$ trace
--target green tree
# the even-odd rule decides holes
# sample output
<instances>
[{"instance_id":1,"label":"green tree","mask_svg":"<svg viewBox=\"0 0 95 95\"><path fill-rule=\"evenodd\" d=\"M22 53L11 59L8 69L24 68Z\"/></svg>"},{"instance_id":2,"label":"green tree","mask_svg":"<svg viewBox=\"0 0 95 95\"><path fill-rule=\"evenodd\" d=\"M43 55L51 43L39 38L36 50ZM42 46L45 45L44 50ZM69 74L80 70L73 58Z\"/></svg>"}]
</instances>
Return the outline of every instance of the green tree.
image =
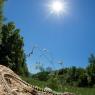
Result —
<instances>
[{"instance_id":1,"label":"green tree","mask_svg":"<svg viewBox=\"0 0 95 95\"><path fill-rule=\"evenodd\" d=\"M87 77L88 77L86 73L82 73L79 77L79 79L78 83L79 81L78 86L84 87L87 87L88 85L88 81Z\"/></svg>"},{"instance_id":2,"label":"green tree","mask_svg":"<svg viewBox=\"0 0 95 95\"><path fill-rule=\"evenodd\" d=\"M91 56L89 58L89 65L87 67L87 71L89 75L95 75L95 57L92 53Z\"/></svg>"},{"instance_id":3,"label":"green tree","mask_svg":"<svg viewBox=\"0 0 95 95\"><path fill-rule=\"evenodd\" d=\"M2 33L2 29L3 17L4 19L3 14L3 8L4 0L0 0L0 46L2 41L1 39L2 39L1 31Z\"/></svg>"},{"instance_id":4,"label":"green tree","mask_svg":"<svg viewBox=\"0 0 95 95\"><path fill-rule=\"evenodd\" d=\"M28 70L26 64L25 56L23 48L24 44L23 39L24 38L20 36L20 30L18 29L16 29L16 27L14 23L12 22L9 23L4 25L3 24L1 35L2 33L2 44L0 46L0 64L4 65L10 68L15 72L18 74L22 74L22 75L26 74L27 76Z\"/></svg>"},{"instance_id":5,"label":"green tree","mask_svg":"<svg viewBox=\"0 0 95 95\"><path fill-rule=\"evenodd\" d=\"M92 85L95 85L95 57L92 53L91 56L89 58L89 64L86 69L87 69L87 71L89 78L88 78L90 82L89 81L90 85L94 86Z\"/></svg>"}]
</instances>

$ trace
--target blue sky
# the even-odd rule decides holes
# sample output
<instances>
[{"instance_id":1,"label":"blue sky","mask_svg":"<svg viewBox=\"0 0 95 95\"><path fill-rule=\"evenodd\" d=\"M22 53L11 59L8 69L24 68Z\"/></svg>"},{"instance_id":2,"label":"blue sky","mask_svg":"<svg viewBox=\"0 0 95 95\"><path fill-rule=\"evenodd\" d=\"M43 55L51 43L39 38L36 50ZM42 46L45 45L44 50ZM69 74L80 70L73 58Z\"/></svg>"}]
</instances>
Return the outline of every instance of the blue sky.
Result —
<instances>
[{"instance_id":1,"label":"blue sky","mask_svg":"<svg viewBox=\"0 0 95 95\"><path fill-rule=\"evenodd\" d=\"M69 2L68 8L70 9L68 12L68 14L60 15L62 16L58 17L54 15L50 15L50 13L48 9L45 5L46 5L53 0L8 0L5 5L5 9L4 11L7 18L7 21L5 22L14 21L16 24L17 28L20 28L21 30L21 34L24 38L25 45L24 48L25 52L28 53L30 52L35 44L43 50L44 48L48 50L49 51L48 55L50 59L50 57L49 53L51 53L53 58L54 63L57 63L57 61L62 60L64 61L64 66L72 66L83 67L87 66L88 62L88 58L91 53L95 53L95 0L67 0L68 4ZM49 66L50 64L49 62L45 57L39 58L39 55L43 52L41 52L37 49L38 50L35 49L33 56L32 56L29 58L27 58L27 62L28 66L30 72L34 73L37 72L33 64L37 62L36 61L40 60L45 66ZM55 68L57 69L61 67L57 64L55 64Z\"/></svg>"}]
</instances>

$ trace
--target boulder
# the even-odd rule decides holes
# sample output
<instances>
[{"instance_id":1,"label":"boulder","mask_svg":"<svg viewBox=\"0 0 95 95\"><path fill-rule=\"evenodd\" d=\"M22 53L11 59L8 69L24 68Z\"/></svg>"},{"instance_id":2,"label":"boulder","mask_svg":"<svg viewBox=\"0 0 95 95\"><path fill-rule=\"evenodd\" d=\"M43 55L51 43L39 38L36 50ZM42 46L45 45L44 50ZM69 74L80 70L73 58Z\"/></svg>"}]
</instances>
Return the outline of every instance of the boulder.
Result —
<instances>
[{"instance_id":1,"label":"boulder","mask_svg":"<svg viewBox=\"0 0 95 95\"><path fill-rule=\"evenodd\" d=\"M38 90L37 86L31 85L22 80L21 78L10 69L9 68L2 65L0 65L0 95L75 95L67 92L63 93L60 93L56 94L58 93L53 93L52 89L51 89L47 87L43 90L41 91Z\"/></svg>"}]
</instances>

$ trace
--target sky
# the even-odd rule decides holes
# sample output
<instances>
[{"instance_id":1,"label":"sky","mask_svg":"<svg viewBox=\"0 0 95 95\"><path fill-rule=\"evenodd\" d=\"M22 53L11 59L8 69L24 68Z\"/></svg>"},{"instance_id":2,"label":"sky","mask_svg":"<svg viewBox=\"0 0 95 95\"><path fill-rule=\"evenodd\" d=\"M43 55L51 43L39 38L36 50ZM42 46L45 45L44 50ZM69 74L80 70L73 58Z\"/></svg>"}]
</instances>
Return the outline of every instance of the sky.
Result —
<instances>
[{"instance_id":1,"label":"sky","mask_svg":"<svg viewBox=\"0 0 95 95\"><path fill-rule=\"evenodd\" d=\"M67 3L68 1L68 11L66 15L64 12L64 14L58 17L58 16L51 14L50 13L49 8L45 5L48 5L48 3L54 0L8 0L5 4L4 10L4 14L7 19L6 22L10 22L11 21L15 22L17 28L21 29L21 34L24 38L24 44L25 42L24 49L26 54L28 54L32 50L35 45L37 46L34 51L33 55L27 58L27 65L31 73L36 73L37 71L35 68L35 63L39 62L39 61L46 67L50 66L56 68L54 69L58 69L62 67L56 63L61 60L64 64L64 67L76 66L79 67L84 67L88 65L88 58L92 52L93 53L95 54L95 0L66 0ZM48 53L45 53L45 56L39 56L44 53L44 51ZM52 59L54 66L52 66L50 62Z\"/></svg>"}]
</instances>

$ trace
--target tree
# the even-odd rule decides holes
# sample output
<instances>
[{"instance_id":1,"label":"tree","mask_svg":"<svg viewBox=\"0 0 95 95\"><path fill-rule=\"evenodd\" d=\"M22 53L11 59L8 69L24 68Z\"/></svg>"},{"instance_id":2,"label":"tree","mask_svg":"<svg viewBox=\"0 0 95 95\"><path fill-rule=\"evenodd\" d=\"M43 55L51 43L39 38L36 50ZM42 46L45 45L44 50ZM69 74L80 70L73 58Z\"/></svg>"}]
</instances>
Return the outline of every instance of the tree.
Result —
<instances>
[{"instance_id":1,"label":"tree","mask_svg":"<svg viewBox=\"0 0 95 95\"><path fill-rule=\"evenodd\" d=\"M7 1L5 0L0 0L0 46L2 42L2 35L1 35L3 23L4 18L3 13L3 9L4 1Z\"/></svg>"},{"instance_id":2,"label":"tree","mask_svg":"<svg viewBox=\"0 0 95 95\"><path fill-rule=\"evenodd\" d=\"M95 83L95 57L92 53L91 56L89 58L89 64L86 69L89 77L90 82L88 83L93 86Z\"/></svg>"},{"instance_id":3,"label":"tree","mask_svg":"<svg viewBox=\"0 0 95 95\"><path fill-rule=\"evenodd\" d=\"M26 64L25 55L23 48L24 44L23 39L24 38L20 36L20 30L18 29L16 29L16 27L14 23L12 22L9 23L4 25L3 24L1 35L2 33L2 43L0 47L0 64L4 65L10 68L18 74L22 74L22 75L29 72L28 71Z\"/></svg>"},{"instance_id":4,"label":"tree","mask_svg":"<svg viewBox=\"0 0 95 95\"><path fill-rule=\"evenodd\" d=\"M95 75L95 57L92 53L91 56L89 58L89 64L87 68L87 71L89 75Z\"/></svg>"},{"instance_id":5,"label":"tree","mask_svg":"<svg viewBox=\"0 0 95 95\"><path fill-rule=\"evenodd\" d=\"M25 58L26 60L23 48L24 45L23 41L23 37L21 37L19 32L21 31L18 29L17 30L14 23L12 23L4 24L4 20L3 9L4 1L8 1L6 0L0 0L0 64L4 65L10 68L18 74L24 74L28 75L28 70L27 68Z\"/></svg>"},{"instance_id":6,"label":"tree","mask_svg":"<svg viewBox=\"0 0 95 95\"><path fill-rule=\"evenodd\" d=\"M88 81L87 77L88 77L86 73L82 73L79 77L79 81L78 86L83 87L87 87L88 85Z\"/></svg>"}]
</instances>

